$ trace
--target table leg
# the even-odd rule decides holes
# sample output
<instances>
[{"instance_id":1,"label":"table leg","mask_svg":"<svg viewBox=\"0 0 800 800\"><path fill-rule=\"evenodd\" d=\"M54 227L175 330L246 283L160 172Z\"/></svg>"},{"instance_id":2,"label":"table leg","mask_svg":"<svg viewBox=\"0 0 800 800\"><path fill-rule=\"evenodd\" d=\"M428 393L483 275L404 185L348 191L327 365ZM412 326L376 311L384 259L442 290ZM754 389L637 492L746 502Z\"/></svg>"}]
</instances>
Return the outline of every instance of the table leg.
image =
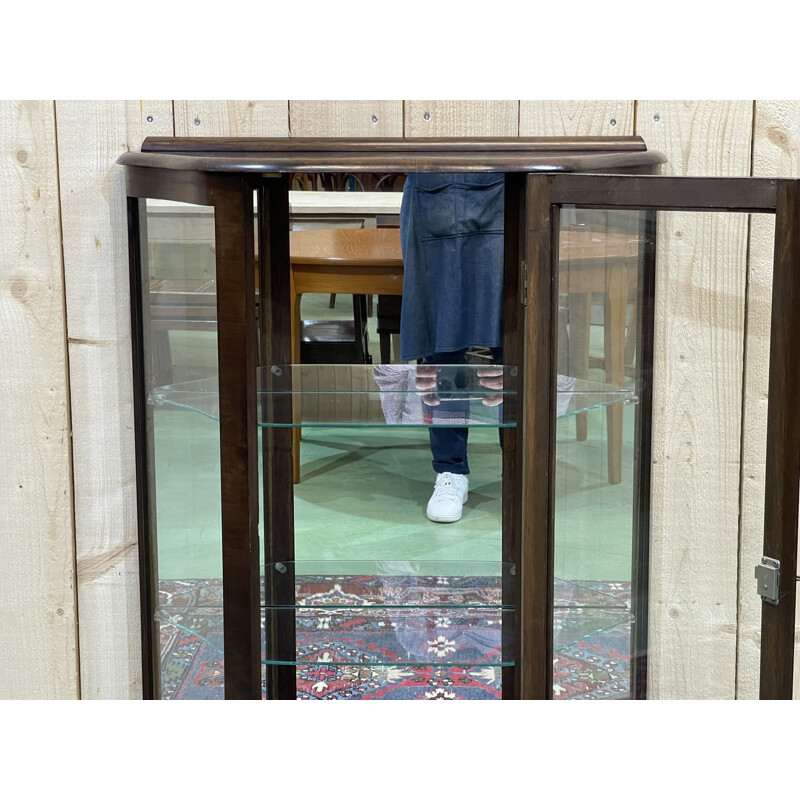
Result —
<instances>
[{"instance_id":1,"label":"table leg","mask_svg":"<svg viewBox=\"0 0 800 800\"><path fill-rule=\"evenodd\" d=\"M604 319L604 349L606 381L621 387L625 379L626 311L628 292L625 268L609 266ZM618 403L607 407L608 471L608 477L611 484L621 483L621 474L623 423L624 406Z\"/></svg>"}]
</instances>

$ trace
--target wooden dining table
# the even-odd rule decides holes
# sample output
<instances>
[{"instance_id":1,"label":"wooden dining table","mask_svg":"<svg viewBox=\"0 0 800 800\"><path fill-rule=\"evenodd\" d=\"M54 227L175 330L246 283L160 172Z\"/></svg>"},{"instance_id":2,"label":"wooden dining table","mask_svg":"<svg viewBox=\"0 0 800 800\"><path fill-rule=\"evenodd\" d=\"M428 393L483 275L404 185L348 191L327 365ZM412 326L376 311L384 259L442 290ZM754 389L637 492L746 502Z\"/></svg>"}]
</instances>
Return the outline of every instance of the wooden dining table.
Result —
<instances>
[{"instance_id":1,"label":"wooden dining table","mask_svg":"<svg viewBox=\"0 0 800 800\"><path fill-rule=\"evenodd\" d=\"M399 228L379 228L345 229L329 228L313 230L295 231L290 232L291 294L291 345L294 364L300 364L301 325L300 306L302 295L306 293L384 295L402 295L403 277L403 264ZM298 484L300 478L300 429L296 427L293 431L293 481Z\"/></svg>"},{"instance_id":2,"label":"wooden dining table","mask_svg":"<svg viewBox=\"0 0 800 800\"><path fill-rule=\"evenodd\" d=\"M626 316L630 294L638 283L639 241L636 236L624 233L602 233L586 230L564 230L559 233L559 293L568 297L569 341L558 369L579 379L588 376L590 315L593 293L602 294L605 302L603 365L606 383L622 386L625 379ZM383 295L402 295L403 265L399 228L325 228L290 232L291 349L294 363L300 364L301 297L307 293ZM214 328L217 323L213 282L205 281L193 293L188 286L179 291L173 285L151 286L151 321L162 327ZM608 474L610 484L621 481L622 426L622 406L614 405L607 408ZM294 483L300 480L300 429L293 430ZM586 438L587 414L577 416L577 439ZM187 319L169 320L179 305L185 305Z\"/></svg>"},{"instance_id":3,"label":"wooden dining table","mask_svg":"<svg viewBox=\"0 0 800 800\"><path fill-rule=\"evenodd\" d=\"M629 298L638 281L639 239L632 234L575 229L559 232L559 292L567 296L570 325L569 343L563 341L565 357L559 368L571 376L585 378L589 371L589 342L590 316L593 294L602 294L604 301L604 348L603 365L606 382L620 387L625 382L626 318ZM291 232L290 240L293 363L300 363L300 300L304 293L402 295L403 266L399 228L370 229L326 229ZM607 408L608 477L611 484L621 482L622 448L622 406L617 404ZM575 421L578 440L587 438L588 414L580 414ZM299 483L299 429L294 430L294 480Z\"/></svg>"}]
</instances>

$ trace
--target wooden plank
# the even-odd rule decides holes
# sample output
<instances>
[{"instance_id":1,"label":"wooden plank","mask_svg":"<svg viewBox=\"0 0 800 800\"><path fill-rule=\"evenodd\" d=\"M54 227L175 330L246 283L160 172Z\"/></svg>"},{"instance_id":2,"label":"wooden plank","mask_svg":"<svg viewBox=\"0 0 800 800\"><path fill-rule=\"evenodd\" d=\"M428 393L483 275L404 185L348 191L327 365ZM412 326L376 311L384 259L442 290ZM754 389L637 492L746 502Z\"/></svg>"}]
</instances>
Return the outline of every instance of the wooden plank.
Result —
<instances>
[{"instance_id":1,"label":"wooden plank","mask_svg":"<svg viewBox=\"0 0 800 800\"><path fill-rule=\"evenodd\" d=\"M458 136L519 136L519 101L497 100L488 101L406 100L405 105L405 137Z\"/></svg>"},{"instance_id":2,"label":"wooden plank","mask_svg":"<svg viewBox=\"0 0 800 800\"><path fill-rule=\"evenodd\" d=\"M648 695L652 698L734 698L736 674L739 482L747 220L744 215L673 213L659 215L654 368ZM752 102L638 101L637 130L650 147L666 153L670 162L661 169L665 174L740 176L749 175Z\"/></svg>"},{"instance_id":3,"label":"wooden plank","mask_svg":"<svg viewBox=\"0 0 800 800\"><path fill-rule=\"evenodd\" d=\"M559 101L537 100L520 100L519 129L519 136L567 136L584 135L625 136L632 135L634 130L634 102L621 100L575 100Z\"/></svg>"},{"instance_id":4,"label":"wooden plank","mask_svg":"<svg viewBox=\"0 0 800 800\"><path fill-rule=\"evenodd\" d=\"M174 100L174 132L175 136L289 136L288 101L280 100L233 100L229 101L215 100Z\"/></svg>"},{"instance_id":5,"label":"wooden plank","mask_svg":"<svg viewBox=\"0 0 800 800\"><path fill-rule=\"evenodd\" d=\"M770 337L775 219L771 216L753 216L751 226L748 278L745 359L740 542L741 580L737 698L752 699L758 697L762 600L756 595L753 570L763 554L764 502ZM753 174L757 176L800 177L800 101L756 101L753 150ZM800 700L800 625L798 625L795 658L794 696Z\"/></svg>"},{"instance_id":6,"label":"wooden plank","mask_svg":"<svg viewBox=\"0 0 800 800\"><path fill-rule=\"evenodd\" d=\"M137 548L136 479L134 451L127 215L124 170L114 163L121 152L137 149L146 134L169 133L173 127L170 101L57 102L58 139L73 436L76 543L80 621L81 681L83 698L116 699L141 697L141 650L139 608L139 568Z\"/></svg>"},{"instance_id":7,"label":"wooden plank","mask_svg":"<svg viewBox=\"0 0 800 800\"><path fill-rule=\"evenodd\" d=\"M77 611L74 590L74 557L66 339L59 220L57 161L54 104L48 101L0 102L0 273L0 344L3 374L0 383L0 458L3 464L0 486L0 631L0 657L0 699L77 699L80 693L77 652Z\"/></svg>"},{"instance_id":8,"label":"wooden plank","mask_svg":"<svg viewBox=\"0 0 800 800\"><path fill-rule=\"evenodd\" d=\"M291 101L289 103L289 121L290 135L294 137L370 137L403 137L403 101L351 100Z\"/></svg>"}]
</instances>

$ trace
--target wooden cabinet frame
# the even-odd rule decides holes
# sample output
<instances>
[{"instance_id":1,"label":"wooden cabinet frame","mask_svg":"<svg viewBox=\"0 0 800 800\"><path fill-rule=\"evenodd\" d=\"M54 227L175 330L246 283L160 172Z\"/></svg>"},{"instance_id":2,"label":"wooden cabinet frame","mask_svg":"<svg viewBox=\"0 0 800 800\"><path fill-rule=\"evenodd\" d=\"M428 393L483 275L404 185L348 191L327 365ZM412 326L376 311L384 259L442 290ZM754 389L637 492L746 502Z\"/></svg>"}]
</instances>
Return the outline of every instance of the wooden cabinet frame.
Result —
<instances>
[{"instance_id":1,"label":"wooden cabinet frame","mask_svg":"<svg viewBox=\"0 0 800 800\"><path fill-rule=\"evenodd\" d=\"M800 306L800 181L751 178L676 178L653 175L664 157L648 151L639 137L567 137L555 139L395 140L360 139L149 139L139 153L127 153L118 160L126 166L131 274L145 697L158 697L158 648L153 623L156 583L148 469L151 446L145 426L145 387L143 367L147 328L141 293L143 267L141 198L157 198L213 206L215 212L220 412L222 530L226 699L261 698L258 502L258 447L264 461L265 549L267 563L294 559L291 429L267 429L258 444L256 366L291 363L289 300L289 173L324 171L493 171L506 173L504 342L505 362L520 367L519 426L505 430L502 559L517 565L516 581L504 587L504 600L516 608L516 629L504 645L515 652L515 667L503 667L503 698L549 699L552 695L554 421L559 213L562 205L645 210L652 221L658 209L775 213L776 219L764 552L793 570L797 556L798 482L800 478L800 428L792 415L792 401L800 395L800 315L792 312ZM779 605L763 604L761 698L791 698L796 581L782 580ZM636 477L635 556L639 594L646 599L651 396L648 382L641 395L643 419L637 433L640 456ZM644 361L652 363L652 329L655 247L651 243L644 257L643 299L638 306ZM277 666L267 676L272 698L294 698L294 666ZM646 634L638 640L632 659L633 696L646 697ZM260 329L257 319L253 216L253 192L258 198ZM295 634L285 624L270 645L290 660ZM527 297L523 288L522 262L527 263Z\"/></svg>"}]
</instances>

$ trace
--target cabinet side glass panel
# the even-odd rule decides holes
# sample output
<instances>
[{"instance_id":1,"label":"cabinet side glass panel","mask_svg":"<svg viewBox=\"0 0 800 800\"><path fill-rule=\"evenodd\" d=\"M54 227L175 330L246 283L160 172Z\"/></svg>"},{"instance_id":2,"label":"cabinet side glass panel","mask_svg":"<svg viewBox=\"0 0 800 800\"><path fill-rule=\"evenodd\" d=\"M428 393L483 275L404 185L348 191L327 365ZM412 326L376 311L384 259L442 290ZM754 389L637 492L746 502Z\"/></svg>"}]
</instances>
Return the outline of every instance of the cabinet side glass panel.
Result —
<instances>
[{"instance_id":1,"label":"cabinet side glass panel","mask_svg":"<svg viewBox=\"0 0 800 800\"><path fill-rule=\"evenodd\" d=\"M159 630L160 699L224 699L223 654L219 422L162 400L172 386L198 381L217 389L217 353L214 212L212 208L169 201L148 199L140 216L141 229L144 366L152 566L157 595L153 623Z\"/></svg>"}]
</instances>

